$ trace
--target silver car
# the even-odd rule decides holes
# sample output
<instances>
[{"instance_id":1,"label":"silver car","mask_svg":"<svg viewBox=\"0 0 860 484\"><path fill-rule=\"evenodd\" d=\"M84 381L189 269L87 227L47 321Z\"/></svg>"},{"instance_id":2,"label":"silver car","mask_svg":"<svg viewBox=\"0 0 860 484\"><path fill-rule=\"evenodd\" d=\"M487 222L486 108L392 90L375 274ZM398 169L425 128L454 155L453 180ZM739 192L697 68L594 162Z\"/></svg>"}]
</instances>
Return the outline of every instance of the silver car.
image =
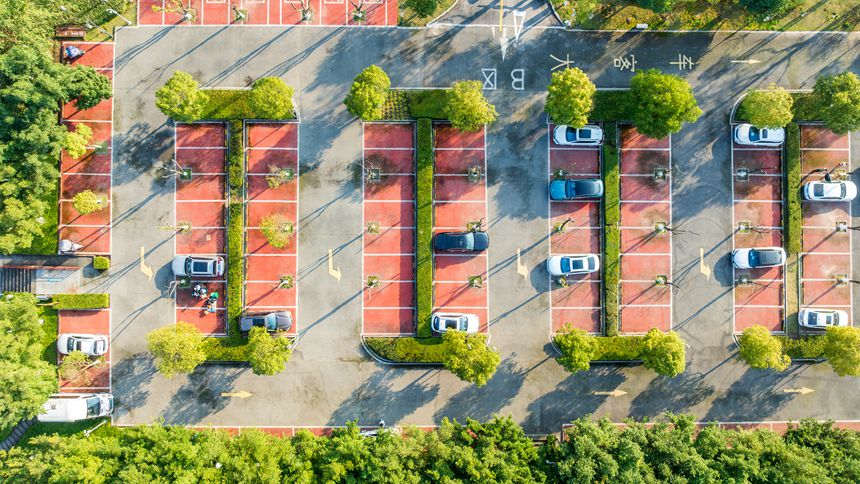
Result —
<instances>
[{"instance_id":1,"label":"silver car","mask_svg":"<svg viewBox=\"0 0 860 484\"><path fill-rule=\"evenodd\" d=\"M74 351L80 351L88 356L100 356L105 354L108 349L108 337L104 335L82 334L69 334L63 333L58 336L57 345L57 349L60 354L66 355Z\"/></svg>"},{"instance_id":2,"label":"silver car","mask_svg":"<svg viewBox=\"0 0 860 484\"><path fill-rule=\"evenodd\" d=\"M247 314L240 319L240 330L243 332L249 332L254 327L264 327L268 332L283 331L287 331L291 329L292 325L292 317L291 312L287 311L277 311L279 312Z\"/></svg>"},{"instance_id":3,"label":"silver car","mask_svg":"<svg viewBox=\"0 0 860 484\"><path fill-rule=\"evenodd\" d=\"M206 277L214 277L223 276L225 269L225 263L224 258L220 257L193 256L183 255L179 255L174 258L171 265L173 273L177 276Z\"/></svg>"}]
</instances>

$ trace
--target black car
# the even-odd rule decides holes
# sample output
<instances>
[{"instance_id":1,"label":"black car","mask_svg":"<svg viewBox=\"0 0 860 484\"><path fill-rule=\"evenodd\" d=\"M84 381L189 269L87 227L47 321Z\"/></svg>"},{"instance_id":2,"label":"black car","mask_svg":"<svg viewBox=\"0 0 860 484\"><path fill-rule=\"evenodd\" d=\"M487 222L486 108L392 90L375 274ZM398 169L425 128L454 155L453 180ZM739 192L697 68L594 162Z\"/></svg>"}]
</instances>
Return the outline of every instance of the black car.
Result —
<instances>
[{"instance_id":1,"label":"black car","mask_svg":"<svg viewBox=\"0 0 860 484\"><path fill-rule=\"evenodd\" d=\"M434 249L441 252L480 252L486 250L489 245L489 240L487 232L481 231L469 231L465 232L444 232L436 234L434 238Z\"/></svg>"}]
</instances>

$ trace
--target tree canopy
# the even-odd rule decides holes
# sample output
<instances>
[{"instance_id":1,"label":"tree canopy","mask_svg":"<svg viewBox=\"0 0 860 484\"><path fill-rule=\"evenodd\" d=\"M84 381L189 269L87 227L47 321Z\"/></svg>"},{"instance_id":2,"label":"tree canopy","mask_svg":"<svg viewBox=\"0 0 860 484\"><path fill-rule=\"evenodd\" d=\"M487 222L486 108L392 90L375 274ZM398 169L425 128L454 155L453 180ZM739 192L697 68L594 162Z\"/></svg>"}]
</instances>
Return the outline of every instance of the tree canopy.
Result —
<instances>
[{"instance_id":1,"label":"tree canopy","mask_svg":"<svg viewBox=\"0 0 860 484\"><path fill-rule=\"evenodd\" d=\"M370 65L356 76L344 101L349 112L365 121L372 121L382 119L384 106L390 86L390 80L385 72L376 65Z\"/></svg>"},{"instance_id":2,"label":"tree canopy","mask_svg":"<svg viewBox=\"0 0 860 484\"><path fill-rule=\"evenodd\" d=\"M290 339L277 335L270 335L266 329L261 327L254 327L250 330L248 338L249 352L248 360L254 373L260 375L273 375L283 371L291 353L290 344Z\"/></svg>"},{"instance_id":3,"label":"tree canopy","mask_svg":"<svg viewBox=\"0 0 860 484\"><path fill-rule=\"evenodd\" d=\"M661 375L672 377L676 376L685 371L685 346L684 342L676 332L671 331L664 333L654 327L645 336L643 340L643 350L642 355L643 365Z\"/></svg>"},{"instance_id":4,"label":"tree canopy","mask_svg":"<svg viewBox=\"0 0 860 484\"><path fill-rule=\"evenodd\" d=\"M840 327L829 327L825 336L825 355L835 372L840 376L860 376L860 328L849 326L842 326Z\"/></svg>"},{"instance_id":5,"label":"tree canopy","mask_svg":"<svg viewBox=\"0 0 860 484\"><path fill-rule=\"evenodd\" d=\"M199 85L190 74L180 71L175 71L171 78L160 88L156 92L156 105L163 114L177 121L184 122L192 122L200 119L208 101L208 95L199 89Z\"/></svg>"},{"instance_id":6,"label":"tree canopy","mask_svg":"<svg viewBox=\"0 0 860 484\"><path fill-rule=\"evenodd\" d=\"M841 134L860 129L860 78L852 72L847 72L834 76L819 76L812 91L818 105L820 114L826 126L836 133Z\"/></svg>"},{"instance_id":7,"label":"tree canopy","mask_svg":"<svg viewBox=\"0 0 860 484\"><path fill-rule=\"evenodd\" d=\"M497 113L494 106L488 102L483 93L481 81L460 81L453 84L446 97L446 103L444 111L453 126L461 131L472 132L480 131L486 125L496 121Z\"/></svg>"},{"instance_id":8,"label":"tree canopy","mask_svg":"<svg viewBox=\"0 0 860 484\"><path fill-rule=\"evenodd\" d=\"M568 68L562 71L557 71L553 73L548 89L545 109L553 122L580 128L587 124L589 115L593 107L593 96L596 91L596 87L584 72L578 68Z\"/></svg>"},{"instance_id":9,"label":"tree canopy","mask_svg":"<svg viewBox=\"0 0 860 484\"><path fill-rule=\"evenodd\" d=\"M289 119L294 117L293 94L293 89L289 86L281 79L277 77L265 77L255 81L252 87L249 97L249 102L257 117L268 119Z\"/></svg>"},{"instance_id":10,"label":"tree canopy","mask_svg":"<svg viewBox=\"0 0 860 484\"><path fill-rule=\"evenodd\" d=\"M562 355L556 360L569 372L587 371L590 367L590 363L593 359L597 344L595 338L587 333L583 329L574 328L570 325L566 325L553 340L556 347Z\"/></svg>"},{"instance_id":11,"label":"tree canopy","mask_svg":"<svg viewBox=\"0 0 860 484\"><path fill-rule=\"evenodd\" d=\"M190 373L205 360L205 354L202 348L203 337L200 331L190 323L180 321L173 325L164 327L151 331L146 337L150 351L156 359L156 369L166 377L170 378L179 373Z\"/></svg>"},{"instance_id":12,"label":"tree canopy","mask_svg":"<svg viewBox=\"0 0 860 484\"><path fill-rule=\"evenodd\" d=\"M790 92L771 83L765 90L754 90L749 92L744 99L741 106L744 115L752 125L761 128L777 128L784 127L793 120L793 99Z\"/></svg>"},{"instance_id":13,"label":"tree canopy","mask_svg":"<svg viewBox=\"0 0 860 484\"><path fill-rule=\"evenodd\" d=\"M655 69L649 69L636 73L631 80L630 96L633 121L639 132L649 137L659 139L667 136L680 130L684 122L691 123L696 121L702 114L688 82L677 75L665 74Z\"/></svg>"},{"instance_id":14,"label":"tree canopy","mask_svg":"<svg viewBox=\"0 0 860 484\"><path fill-rule=\"evenodd\" d=\"M739 338L739 353L741 358L754 368L765 369L773 369L779 371L784 371L791 364L791 359L783 353L782 343L765 327L759 325L755 325L746 329Z\"/></svg>"},{"instance_id":15,"label":"tree canopy","mask_svg":"<svg viewBox=\"0 0 860 484\"><path fill-rule=\"evenodd\" d=\"M444 364L445 368L464 380L474 383L478 386L483 386L495 372L500 360L498 353L486 345L486 334L467 334L461 331L449 330L443 336L443 342L447 347Z\"/></svg>"}]
</instances>

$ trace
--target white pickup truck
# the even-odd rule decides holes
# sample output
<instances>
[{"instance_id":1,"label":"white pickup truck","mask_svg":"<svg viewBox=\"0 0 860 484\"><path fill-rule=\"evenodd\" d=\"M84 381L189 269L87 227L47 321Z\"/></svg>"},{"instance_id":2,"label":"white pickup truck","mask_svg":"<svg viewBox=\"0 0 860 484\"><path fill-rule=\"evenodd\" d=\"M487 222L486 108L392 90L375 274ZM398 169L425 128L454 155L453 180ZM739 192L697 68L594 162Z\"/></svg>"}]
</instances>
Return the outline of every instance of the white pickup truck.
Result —
<instances>
[{"instance_id":1,"label":"white pickup truck","mask_svg":"<svg viewBox=\"0 0 860 484\"><path fill-rule=\"evenodd\" d=\"M103 393L99 394L53 394L43 406L43 411L36 418L41 422L70 422L106 416L112 413L114 405L112 394Z\"/></svg>"}]
</instances>

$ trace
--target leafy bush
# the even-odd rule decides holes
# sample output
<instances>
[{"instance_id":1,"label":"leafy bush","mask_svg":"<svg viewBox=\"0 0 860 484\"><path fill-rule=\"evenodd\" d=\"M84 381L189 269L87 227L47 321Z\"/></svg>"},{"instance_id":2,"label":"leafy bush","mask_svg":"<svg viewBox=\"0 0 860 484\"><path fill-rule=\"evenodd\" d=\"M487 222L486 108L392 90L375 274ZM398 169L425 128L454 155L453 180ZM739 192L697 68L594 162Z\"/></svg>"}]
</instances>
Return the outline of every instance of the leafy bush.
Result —
<instances>
[{"instance_id":1,"label":"leafy bush","mask_svg":"<svg viewBox=\"0 0 860 484\"><path fill-rule=\"evenodd\" d=\"M209 101L207 93L199 89L199 85L190 74L177 70L170 79L160 88L156 92L156 105L163 114L177 121L186 122L192 122L202 118L205 107Z\"/></svg>"},{"instance_id":2,"label":"leafy bush","mask_svg":"<svg viewBox=\"0 0 860 484\"><path fill-rule=\"evenodd\" d=\"M75 130L67 133L63 141L63 148L70 157L74 159L78 159L85 155L87 150L87 146L91 143L93 131L88 125L81 123L76 125Z\"/></svg>"},{"instance_id":3,"label":"leafy bush","mask_svg":"<svg viewBox=\"0 0 860 484\"><path fill-rule=\"evenodd\" d=\"M343 101L349 112L365 121L372 121L382 119L384 106L387 98L387 94L391 83L386 73L376 65L372 65L366 68L355 77L348 94Z\"/></svg>"},{"instance_id":4,"label":"leafy bush","mask_svg":"<svg viewBox=\"0 0 860 484\"><path fill-rule=\"evenodd\" d=\"M448 101L448 89L433 89L431 90L421 90L407 91L409 98L409 112L412 117L417 119L426 118L437 120L447 119L446 108Z\"/></svg>"},{"instance_id":5,"label":"leafy bush","mask_svg":"<svg viewBox=\"0 0 860 484\"><path fill-rule=\"evenodd\" d=\"M87 66L77 66L71 69L69 82L71 91L71 97L76 100L75 104L77 109L88 109L94 107L104 100L112 97L112 83L109 78L101 74L91 67Z\"/></svg>"},{"instance_id":6,"label":"leafy bush","mask_svg":"<svg viewBox=\"0 0 860 484\"><path fill-rule=\"evenodd\" d=\"M231 337L238 336L238 330L234 321L241 315L243 307L244 279L244 224L243 203L239 201L231 201L228 210L227 245L227 295L227 308L228 326Z\"/></svg>"},{"instance_id":7,"label":"leafy bush","mask_svg":"<svg viewBox=\"0 0 860 484\"><path fill-rule=\"evenodd\" d=\"M97 270L105 270L109 269L111 264L111 260L109 257L99 256L95 256L93 259L93 268Z\"/></svg>"},{"instance_id":8,"label":"leafy bush","mask_svg":"<svg viewBox=\"0 0 860 484\"><path fill-rule=\"evenodd\" d=\"M437 364L442 364L445 359L447 348L440 337L419 338L407 337L369 337L364 340L367 347L381 358L394 362L402 362Z\"/></svg>"},{"instance_id":9,"label":"leafy bush","mask_svg":"<svg viewBox=\"0 0 860 484\"><path fill-rule=\"evenodd\" d=\"M860 129L860 78L852 72L846 72L835 76L820 76L817 80L813 90L813 95L815 96L821 118L827 127L837 134L841 134Z\"/></svg>"},{"instance_id":10,"label":"leafy bush","mask_svg":"<svg viewBox=\"0 0 860 484\"><path fill-rule=\"evenodd\" d=\"M475 384L479 387L485 385L495 372L501 360L499 354L487 345L487 334L468 334L455 330L450 330L445 332L442 338L443 344L447 347L443 365L461 379Z\"/></svg>"},{"instance_id":11,"label":"leafy bush","mask_svg":"<svg viewBox=\"0 0 860 484\"><path fill-rule=\"evenodd\" d=\"M757 14L774 16L786 12L791 9L802 3L803 0L740 0L740 4L752 13Z\"/></svg>"},{"instance_id":12,"label":"leafy bush","mask_svg":"<svg viewBox=\"0 0 860 484\"><path fill-rule=\"evenodd\" d=\"M561 71L556 71L552 75L548 90L545 109L552 121L559 124L570 125L576 128L580 128L587 124L593 105L593 98L596 88L586 74L578 68L568 68Z\"/></svg>"},{"instance_id":13,"label":"leafy bush","mask_svg":"<svg viewBox=\"0 0 860 484\"><path fill-rule=\"evenodd\" d=\"M278 334L270 335L266 329L261 327L255 327L250 330L248 340L248 360L254 373L258 375L273 375L284 370L286 362L288 361L291 354L290 344L291 340Z\"/></svg>"},{"instance_id":14,"label":"leafy bush","mask_svg":"<svg viewBox=\"0 0 860 484\"><path fill-rule=\"evenodd\" d=\"M604 215L604 255L603 259L604 283L604 292L605 332L608 337L617 335L619 327L619 318L618 295L620 275L620 159L617 144L617 125L613 122L604 124L605 141L603 145Z\"/></svg>"},{"instance_id":15,"label":"leafy bush","mask_svg":"<svg viewBox=\"0 0 860 484\"><path fill-rule=\"evenodd\" d=\"M824 338L825 354L835 373L840 376L860 376L860 328L848 326L841 327L829 327Z\"/></svg>"},{"instance_id":16,"label":"leafy bush","mask_svg":"<svg viewBox=\"0 0 860 484\"><path fill-rule=\"evenodd\" d=\"M553 340L556 347L562 355L556 359L567 371L574 373L581 371L587 371L590 367L590 363L594 358L598 344L595 338L591 336L582 329L573 328L570 324L566 324L556 336Z\"/></svg>"},{"instance_id":17,"label":"leafy bush","mask_svg":"<svg viewBox=\"0 0 860 484\"><path fill-rule=\"evenodd\" d=\"M643 336L609 336L607 337L593 337L597 343L593 361L634 361L641 360L643 348Z\"/></svg>"},{"instance_id":18,"label":"leafy bush","mask_svg":"<svg viewBox=\"0 0 860 484\"><path fill-rule=\"evenodd\" d=\"M416 192L416 276L415 280L416 294L417 334L419 338L427 338L432 336L430 321L433 305L433 283L432 279L433 261L432 245L433 227L433 201L434 169L432 131L432 122L428 119L419 119L417 125L417 153Z\"/></svg>"},{"instance_id":19,"label":"leafy bush","mask_svg":"<svg viewBox=\"0 0 860 484\"><path fill-rule=\"evenodd\" d=\"M765 327L759 325L755 325L747 328L739 338L739 353L741 358L749 364L752 368L765 369L773 369L779 371L783 371L789 367L791 360L788 356L784 354L781 341L776 337Z\"/></svg>"},{"instance_id":20,"label":"leafy bush","mask_svg":"<svg viewBox=\"0 0 860 484\"><path fill-rule=\"evenodd\" d=\"M483 93L481 81L460 81L452 84L451 88L447 93L444 111L454 127L464 132L478 132L486 125L495 121L497 113L493 105L488 102Z\"/></svg>"},{"instance_id":21,"label":"leafy bush","mask_svg":"<svg viewBox=\"0 0 860 484\"><path fill-rule=\"evenodd\" d=\"M630 94L632 101L632 119L639 132L651 138L660 139L679 131L684 122L691 123L696 121L702 114L688 82L679 76L670 74L665 74L656 69L649 69L635 73L631 81Z\"/></svg>"},{"instance_id":22,"label":"leafy bush","mask_svg":"<svg viewBox=\"0 0 860 484\"><path fill-rule=\"evenodd\" d=\"M80 310L101 309L110 307L110 295L105 293L90 293L86 294L56 294L52 296L53 307L58 310Z\"/></svg>"},{"instance_id":23,"label":"leafy bush","mask_svg":"<svg viewBox=\"0 0 860 484\"><path fill-rule=\"evenodd\" d=\"M257 118L277 120L294 118L294 109L292 97L294 93L292 88L286 84L283 80L277 77L265 77L255 81L249 94L248 101Z\"/></svg>"},{"instance_id":24,"label":"leafy bush","mask_svg":"<svg viewBox=\"0 0 860 484\"><path fill-rule=\"evenodd\" d=\"M685 346L683 341L677 333L673 331L664 333L655 328L649 331L643 339L643 349L641 357L645 367L653 370L660 375L672 377L676 376L685 370Z\"/></svg>"},{"instance_id":25,"label":"leafy bush","mask_svg":"<svg viewBox=\"0 0 860 484\"><path fill-rule=\"evenodd\" d=\"M240 200L244 197L243 189L245 178L244 148L243 139L243 123L239 120L232 120L229 122L228 157L228 183L230 190L230 198Z\"/></svg>"},{"instance_id":26,"label":"leafy bush","mask_svg":"<svg viewBox=\"0 0 860 484\"><path fill-rule=\"evenodd\" d=\"M635 0L641 7L655 11L661 13L668 12L673 9L678 0Z\"/></svg>"},{"instance_id":27,"label":"leafy bush","mask_svg":"<svg viewBox=\"0 0 860 484\"><path fill-rule=\"evenodd\" d=\"M155 358L157 370L167 378L171 378L178 373L190 373L205 360L206 356L203 350L203 337L199 330L190 323L180 321L173 325L164 327L151 331L146 337L149 349Z\"/></svg>"},{"instance_id":28,"label":"leafy bush","mask_svg":"<svg viewBox=\"0 0 860 484\"><path fill-rule=\"evenodd\" d=\"M205 361L246 362L249 360L249 349L248 340L238 335L232 336L226 338L220 337L206 337L201 345L201 349L205 355ZM236 299L232 294L231 298Z\"/></svg>"},{"instance_id":29,"label":"leafy bush","mask_svg":"<svg viewBox=\"0 0 860 484\"><path fill-rule=\"evenodd\" d=\"M812 336L800 338L791 338L783 336L776 336L782 346L783 353L791 359L819 359L825 356L826 339L821 336Z\"/></svg>"},{"instance_id":30,"label":"leafy bush","mask_svg":"<svg viewBox=\"0 0 860 484\"><path fill-rule=\"evenodd\" d=\"M786 209L784 214L786 231L786 249L789 254L799 254L802 249L802 229L801 180L800 130L796 123L789 123L786 127L785 133L786 175L783 182L786 201Z\"/></svg>"},{"instance_id":31,"label":"leafy bush","mask_svg":"<svg viewBox=\"0 0 860 484\"><path fill-rule=\"evenodd\" d=\"M279 213L275 213L263 217L260 222L260 230L270 245L276 248L283 248L287 246L293 238L295 234L295 224L284 215Z\"/></svg>"},{"instance_id":32,"label":"leafy bush","mask_svg":"<svg viewBox=\"0 0 860 484\"><path fill-rule=\"evenodd\" d=\"M777 128L784 127L793 120L793 98L790 93L781 87L771 84L767 89L750 91L743 100L739 108L741 117L748 120L753 125L760 128Z\"/></svg>"},{"instance_id":33,"label":"leafy bush","mask_svg":"<svg viewBox=\"0 0 860 484\"><path fill-rule=\"evenodd\" d=\"M90 190L87 189L76 194L73 198L73 206L78 213L84 215L99 211L107 208L108 199L106 195L100 194L96 194Z\"/></svg>"}]
</instances>

